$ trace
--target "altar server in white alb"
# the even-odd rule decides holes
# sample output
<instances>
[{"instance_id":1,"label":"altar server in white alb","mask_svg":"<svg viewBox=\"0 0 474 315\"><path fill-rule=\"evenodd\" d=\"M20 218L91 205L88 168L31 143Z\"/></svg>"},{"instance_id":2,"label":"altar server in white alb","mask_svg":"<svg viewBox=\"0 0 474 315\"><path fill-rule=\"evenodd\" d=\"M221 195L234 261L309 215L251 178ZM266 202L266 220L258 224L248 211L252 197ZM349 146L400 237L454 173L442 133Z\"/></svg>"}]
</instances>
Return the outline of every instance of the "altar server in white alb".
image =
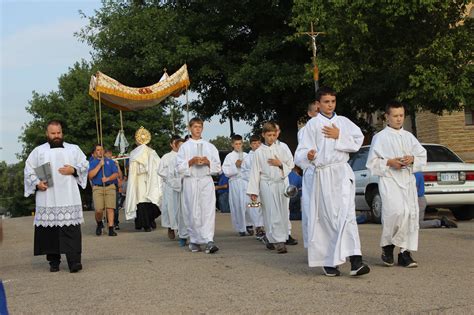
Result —
<instances>
[{"instance_id":1,"label":"altar server in white alb","mask_svg":"<svg viewBox=\"0 0 474 315\"><path fill-rule=\"evenodd\" d=\"M382 224L383 228L381 240L382 254L382 259L385 265L393 267L394 261L393 251L395 246L399 246L398 264L407 268L417 267L417 262L413 260L410 251L416 251L418 246L419 212L415 173L421 171L427 160L426 151L416 138L409 132L403 129L405 110L402 103L395 101L391 101L386 106L385 115L388 125L373 138L366 166L373 175L379 176L378 188L382 201Z\"/></svg>"},{"instance_id":2,"label":"altar server in white alb","mask_svg":"<svg viewBox=\"0 0 474 315\"><path fill-rule=\"evenodd\" d=\"M24 175L24 183L25 197L36 193L36 200L34 224L35 228L34 243L34 255L45 255L50 265L50 272L58 272L61 260L61 254L66 254L68 266L71 273L77 272L82 269L81 258L82 246L81 225L84 221L79 186L84 189L87 185L88 163L85 155L77 145L67 143L63 141L62 124L54 119L47 124L46 136L48 142L35 148L28 157L25 164ZM42 172L38 168L48 163L46 173L51 175L51 179L43 178Z\"/></svg>"},{"instance_id":3,"label":"altar server in white alb","mask_svg":"<svg viewBox=\"0 0 474 315\"><path fill-rule=\"evenodd\" d=\"M191 137L186 142L182 144L178 152L176 162L178 171L183 177L183 203L184 215L190 240L189 249L193 252L198 252L202 250L200 245L205 244L205 252L209 254L215 253L218 249L214 242L216 202L215 190L212 175L218 175L221 171L221 165L218 152L215 146L201 138L203 127L203 121L199 118L194 118L190 120L188 127L191 133Z\"/></svg>"},{"instance_id":4,"label":"altar server in white alb","mask_svg":"<svg viewBox=\"0 0 474 315\"><path fill-rule=\"evenodd\" d=\"M252 135L249 140L251 149L244 159L242 163L241 170L242 177L245 182L245 192L247 191L251 168L255 154L255 151L260 147L261 143L260 137L256 135ZM254 206L248 207L251 203L251 199L249 195L246 195L246 199L245 203L248 208L248 212L250 216L250 220L255 228L255 233L258 240L262 240L265 235L264 224L263 216L261 207Z\"/></svg>"},{"instance_id":5,"label":"altar server in white alb","mask_svg":"<svg viewBox=\"0 0 474 315\"><path fill-rule=\"evenodd\" d=\"M171 151L162 156L158 169L158 173L162 179L162 201L160 209L161 209L161 223L162 227L168 228L168 239L175 239L175 233L178 229L178 208L180 205L179 199L180 195L175 190L181 191L181 177L176 175L176 158L180 143L180 137L175 135L171 137L170 142Z\"/></svg>"},{"instance_id":6,"label":"altar server in white alb","mask_svg":"<svg viewBox=\"0 0 474 315\"><path fill-rule=\"evenodd\" d=\"M302 230L304 247L307 248L308 223L308 219L309 206L312 194L313 179L315 168L314 164L310 162L307 158L301 159L297 159L295 154L295 164L299 166L303 170L302 187L301 205L302 219ZM308 105L307 112L307 117L304 118L302 122L298 122L299 131L297 135L298 143L301 143L303 135L305 129L305 125L310 118L317 116L319 110L316 100ZM315 158L312 156L311 160ZM313 155L316 152L312 152Z\"/></svg>"},{"instance_id":7,"label":"altar server in white alb","mask_svg":"<svg viewBox=\"0 0 474 315\"><path fill-rule=\"evenodd\" d=\"M241 135L233 135L231 138L233 150L225 158L222 166L222 170L229 179L229 202L231 215L231 219L234 229L238 232L240 236L252 235L254 234L253 227L250 221L250 217L248 212L247 203L248 198L246 194L247 184L243 177L242 170L242 165L244 158L248 155L242 149L243 144Z\"/></svg>"},{"instance_id":8,"label":"altar server in white alb","mask_svg":"<svg viewBox=\"0 0 474 315\"><path fill-rule=\"evenodd\" d=\"M280 135L281 131L279 124L276 122L274 122L277 129L276 134L277 139L275 143L277 145L281 146L288 154L289 155L293 157L293 155L288 145L285 143L279 140ZM291 236L292 228L291 220L288 220L288 238L285 244L288 245L297 245L298 241ZM289 184L289 179L287 176L285 179L285 183L286 187L288 187L290 183ZM289 198L288 200L288 208L289 206Z\"/></svg>"},{"instance_id":9,"label":"altar server in white alb","mask_svg":"<svg viewBox=\"0 0 474 315\"><path fill-rule=\"evenodd\" d=\"M151 232L151 230L156 228L156 224L155 220L160 214L159 206L162 196L162 181L158 174L158 168L160 163L160 159L156 151L146 145L151 141L151 135L149 131L142 126L135 132L135 139L137 146L130 154L130 162L127 186L127 196L125 200L125 214L127 220L135 219L135 229L140 230L143 228L145 232Z\"/></svg>"},{"instance_id":10,"label":"altar server in white alb","mask_svg":"<svg viewBox=\"0 0 474 315\"><path fill-rule=\"evenodd\" d=\"M325 276L340 276L338 266L346 262L346 257L350 257L351 267L350 276L359 276L367 273L371 270L362 260L362 256L355 211L355 185L354 174L348 163L350 152L357 152L362 144L364 137L359 127L345 117L336 115L334 111L336 107L336 94L331 88L319 88L316 98L320 112L306 124L301 141L296 152L297 160L306 160L314 164L316 169L313 179L313 191L308 214L308 262L310 267L322 266Z\"/></svg>"},{"instance_id":11,"label":"altar server in white alb","mask_svg":"<svg viewBox=\"0 0 474 315\"><path fill-rule=\"evenodd\" d=\"M247 192L255 203L259 197L260 199L265 225L266 236L263 239L268 249L276 249L279 254L287 253L286 243L289 235L289 199L284 195L287 184L286 179L294 166L293 158L284 147L276 143L277 137L277 125L272 122L268 122L263 125L263 136L265 143L256 150L251 169Z\"/></svg>"}]
</instances>

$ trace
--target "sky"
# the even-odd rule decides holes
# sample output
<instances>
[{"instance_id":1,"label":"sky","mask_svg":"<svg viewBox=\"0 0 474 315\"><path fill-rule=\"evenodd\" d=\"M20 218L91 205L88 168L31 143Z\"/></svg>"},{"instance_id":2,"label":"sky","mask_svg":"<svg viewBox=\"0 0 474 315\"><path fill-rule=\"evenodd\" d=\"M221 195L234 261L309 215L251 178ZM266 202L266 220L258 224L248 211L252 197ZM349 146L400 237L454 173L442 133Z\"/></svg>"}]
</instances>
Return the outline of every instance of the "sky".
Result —
<instances>
[{"instance_id":1,"label":"sky","mask_svg":"<svg viewBox=\"0 0 474 315\"><path fill-rule=\"evenodd\" d=\"M79 41L73 34L87 24L87 19L82 19L79 14L79 9L89 16L101 7L101 1L95 0L0 0L0 32L1 36L0 51L0 67L1 71L0 84L0 160L9 163L17 163L16 154L21 152L22 146L18 139L25 125L34 118L25 110L34 90L41 95L58 90L58 78L67 71L77 61L83 59L89 61L91 48L86 44ZM213 117L210 122L205 124L204 138L212 139L219 135L228 136L230 132L228 122L221 124L218 117ZM234 132L241 134L250 133L250 126L243 122L234 122Z\"/></svg>"}]
</instances>

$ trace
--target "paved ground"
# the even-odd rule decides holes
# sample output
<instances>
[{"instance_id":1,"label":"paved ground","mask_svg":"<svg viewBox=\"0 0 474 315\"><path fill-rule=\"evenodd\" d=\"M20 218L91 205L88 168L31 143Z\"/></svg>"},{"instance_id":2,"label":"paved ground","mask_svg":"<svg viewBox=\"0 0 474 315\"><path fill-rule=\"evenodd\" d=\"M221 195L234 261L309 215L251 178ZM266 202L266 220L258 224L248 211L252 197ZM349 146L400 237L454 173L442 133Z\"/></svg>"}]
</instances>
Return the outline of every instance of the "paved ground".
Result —
<instances>
[{"instance_id":1,"label":"paved ground","mask_svg":"<svg viewBox=\"0 0 474 315\"><path fill-rule=\"evenodd\" d=\"M307 267L305 251L302 244L290 247L288 255L280 255L266 249L252 237L238 237L231 231L230 216L226 214L217 214L216 242L222 248L217 254L191 253L177 246L177 241L168 240L164 228L148 233L134 231L131 223L123 224L118 237L94 236L93 213L85 212L86 223L83 227L83 260L84 270L76 274L70 274L64 261L60 273L50 273L44 256L32 257L33 239L32 217L4 220L4 240L0 248L0 276L3 280L7 294L9 308L12 314L27 313L154 313L167 314L176 313L223 314L252 313L437 313L474 314L474 241L474 221L460 223L458 229L434 229L420 231L420 251L414 255L421 267L414 269L381 266L379 246L380 225L369 224L359 225L363 252L373 271L368 275L360 278L348 277L349 265L343 265L344 276L336 278L322 277L320 269ZM300 221L293 221L294 236L301 238Z\"/></svg>"}]
</instances>

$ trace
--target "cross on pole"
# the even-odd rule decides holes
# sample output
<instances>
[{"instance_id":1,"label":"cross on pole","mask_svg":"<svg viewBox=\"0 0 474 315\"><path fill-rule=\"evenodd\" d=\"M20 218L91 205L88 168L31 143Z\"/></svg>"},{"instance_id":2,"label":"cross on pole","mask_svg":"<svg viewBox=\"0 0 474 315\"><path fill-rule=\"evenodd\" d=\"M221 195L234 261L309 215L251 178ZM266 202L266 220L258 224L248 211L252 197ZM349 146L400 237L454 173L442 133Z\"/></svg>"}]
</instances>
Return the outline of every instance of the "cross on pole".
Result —
<instances>
[{"instance_id":1,"label":"cross on pole","mask_svg":"<svg viewBox=\"0 0 474 315\"><path fill-rule=\"evenodd\" d=\"M311 31L309 32L303 32L298 34L304 34L310 36L311 40L311 44L313 56L312 55L313 67L313 77L315 88L315 92L316 94L319 88L319 70L317 64L316 58L317 52L316 37L319 35L323 35L327 33L323 32L315 32L314 29L313 22L311 22Z\"/></svg>"}]
</instances>

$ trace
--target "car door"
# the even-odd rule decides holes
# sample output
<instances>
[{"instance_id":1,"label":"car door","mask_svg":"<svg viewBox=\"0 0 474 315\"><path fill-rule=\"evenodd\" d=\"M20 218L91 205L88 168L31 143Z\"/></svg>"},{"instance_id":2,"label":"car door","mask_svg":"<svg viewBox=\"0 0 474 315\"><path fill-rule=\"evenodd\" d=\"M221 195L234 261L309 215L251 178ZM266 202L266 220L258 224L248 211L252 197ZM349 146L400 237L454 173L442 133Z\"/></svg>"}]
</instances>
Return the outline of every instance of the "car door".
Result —
<instances>
[{"instance_id":1,"label":"car door","mask_svg":"<svg viewBox=\"0 0 474 315\"><path fill-rule=\"evenodd\" d=\"M362 147L353 157L351 160L351 166L354 172L355 176L355 204L357 210L369 210L369 206L365 199L365 192L366 188L369 183L370 175L369 171L366 167L366 163L368 156L369 151L369 147Z\"/></svg>"}]
</instances>

